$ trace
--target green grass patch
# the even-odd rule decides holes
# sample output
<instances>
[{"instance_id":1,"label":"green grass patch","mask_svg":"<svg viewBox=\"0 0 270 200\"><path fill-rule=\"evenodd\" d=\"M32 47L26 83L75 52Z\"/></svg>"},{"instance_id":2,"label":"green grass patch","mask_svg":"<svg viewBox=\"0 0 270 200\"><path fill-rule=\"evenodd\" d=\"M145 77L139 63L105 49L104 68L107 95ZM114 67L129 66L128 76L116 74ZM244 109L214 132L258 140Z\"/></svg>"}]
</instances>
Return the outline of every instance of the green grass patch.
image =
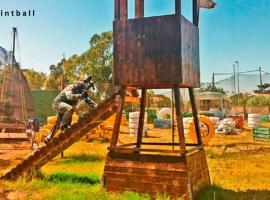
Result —
<instances>
[{"instance_id":1,"label":"green grass patch","mask_svg":"<svg viewBox=\"0 0 270 200\"><path fill-rule=\"evenodd\" d=\"M100 183L100 179L99 176L95 175L89 175L85 176L71 173L58 172L50 175L46 178L47 181L55 183L63 182L74 183L91 184L95 184Z\"/></svg>"},{"instance_id":2,"label":"green grass patch","mask_svg":"<svg viewBox=\"0 0 270 200\"><path fill-rule=\"evenodd\" d=\"M222 188L222 187L215 184L214 183L211 187L206 189L202 191L197 199L200 200L269 200L270 198L270 191L264 190L254 190L240 191L236 191Z\"/></svg>"},{"instance_id":3,"label":"green grass patch","mask_svg":"<svg viewBox=\"0 0 270 200\"><path fill-rule=\"evenodd\" d=\"M79 154L72 154L64 161L62 162L101 162L105 160L105 156L104 154L90 153L81 153Z\"/></svg>"}]
</instances>

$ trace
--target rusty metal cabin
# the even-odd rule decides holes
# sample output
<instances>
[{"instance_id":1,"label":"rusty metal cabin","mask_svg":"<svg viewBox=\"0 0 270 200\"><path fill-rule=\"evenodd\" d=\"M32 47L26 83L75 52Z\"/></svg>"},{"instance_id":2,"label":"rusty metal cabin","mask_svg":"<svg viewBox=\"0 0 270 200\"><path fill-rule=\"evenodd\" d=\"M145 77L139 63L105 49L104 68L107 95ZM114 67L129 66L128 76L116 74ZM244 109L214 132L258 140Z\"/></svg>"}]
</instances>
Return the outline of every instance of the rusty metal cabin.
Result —
<instances>
[{"instance_id":1,"label":"rusty metal cabin","mask_svg":"<svg viewBox=\"0 0 270 200\"><path fill-rule=\"evenodd\" d=\"M103 182L104 187L110 191L124 191L129 190L142 193L147 193L154 197L158 194L165 194L175 198L181 197L185 199L192 199L197 195L199 190L210 185L210 181L207 163L201 137L198 116L193 88L199 87L200 83L199 48L199 41L198 18L199 9L198 0L193 0L193 23L189 22L186 18L181 15L181 0L172 0L175 4L175 14L162 16L150 17L144 17L144 0L135 0L135 19L128 19L128 0L115 0L115 10L114 31L113 35L114 41L114 84L121 87L120 92L116 99L117 105L117 110L112 138L104 169ZM174 101L175 105L178 141L174 141L174 129L172 129L172 142L151 142L143 140L144 118L147 89L164 88L172 89L174 96ZM120 126L126 93L127 87L132 87L141 89L140 109L139 122L136 142L127 144L118 144ZM186 143L185 139L180 94L179 88L188 88L194 119L197 139L198 143Z\"/></svg>"}]
</instances>

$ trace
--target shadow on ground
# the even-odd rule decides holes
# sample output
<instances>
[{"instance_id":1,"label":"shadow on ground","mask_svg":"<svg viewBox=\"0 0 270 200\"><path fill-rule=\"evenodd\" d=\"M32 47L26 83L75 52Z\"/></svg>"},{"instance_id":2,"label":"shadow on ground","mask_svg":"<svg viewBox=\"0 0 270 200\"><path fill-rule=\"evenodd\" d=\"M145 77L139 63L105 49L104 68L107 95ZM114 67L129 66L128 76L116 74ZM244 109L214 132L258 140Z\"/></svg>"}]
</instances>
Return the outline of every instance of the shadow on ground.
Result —
<instances>
[{"instance_id":1,"label":"shadow on ground","mask_svg":"<svg viewBox=\"0 0 270 200\"><path fill-rule=\"evenodd\" d=\"M270 190L255 190L239 191L235 191L227 189L222 188L216 185L212 185L210 188L204 190L200 193L198 198L195 200L270 200Z\"/></svg>"}]
</instances>

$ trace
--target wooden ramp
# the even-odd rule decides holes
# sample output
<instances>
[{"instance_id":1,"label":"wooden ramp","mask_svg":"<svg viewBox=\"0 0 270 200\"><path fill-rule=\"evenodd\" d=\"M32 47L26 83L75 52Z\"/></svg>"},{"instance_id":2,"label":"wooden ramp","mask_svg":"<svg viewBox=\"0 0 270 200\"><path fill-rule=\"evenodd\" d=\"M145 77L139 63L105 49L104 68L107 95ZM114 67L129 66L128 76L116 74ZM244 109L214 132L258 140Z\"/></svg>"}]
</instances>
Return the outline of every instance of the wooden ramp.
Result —
<instances>
[{"instance_id":1,"label":"wooden ramp","mask_svg":"<svg viewBox=\"0 0 270 200\"><path fill-rule=\"evenodd\" d=\"M101 124L105 120L115 113L117 109L117 104L115 100L116 96L120 93L118 91L108 99L93 110L84 118L79 120L76 124L72 125L71 128L67 129L52 140L50 143L34 153L21 163L16 166L3 176L2 175L1 179L15 179L23 175L31 175L31 173L38 169L76 142L92 129Z\"/></svg>"}]
</instances>

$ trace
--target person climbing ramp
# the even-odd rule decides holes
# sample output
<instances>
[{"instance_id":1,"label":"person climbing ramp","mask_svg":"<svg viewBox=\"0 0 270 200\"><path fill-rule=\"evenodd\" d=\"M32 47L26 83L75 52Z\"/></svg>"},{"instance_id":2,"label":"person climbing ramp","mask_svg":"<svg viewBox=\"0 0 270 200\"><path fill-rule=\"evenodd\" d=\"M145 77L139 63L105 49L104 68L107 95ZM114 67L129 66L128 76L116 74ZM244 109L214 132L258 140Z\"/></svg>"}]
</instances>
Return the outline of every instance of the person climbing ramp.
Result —
<instances>
[{"instance_id":1,"label":"person climbing ramp","mask_svg":"<svg viewBox=\"0 0 270 200\"><path fill-rule=\"evenodd\" d=\"M53 102L53 107L54 109L57 113L57 119L56 123L50 132L50 134L43 140L46 144L53 138L57 130L60 128L61 131L63 131L71 125L72 120L72 116L74 112L74 109L80 100L82 100L86 103L92 108L95 108L97 105L93 100L89 98L88 93L88 89L92 87L94 90L94 83L90 80L92 80L92 76L88 76L87 78L82 81L78 81L73 84L69 85L57 95Z\"/></svg>"}]
</instances>

